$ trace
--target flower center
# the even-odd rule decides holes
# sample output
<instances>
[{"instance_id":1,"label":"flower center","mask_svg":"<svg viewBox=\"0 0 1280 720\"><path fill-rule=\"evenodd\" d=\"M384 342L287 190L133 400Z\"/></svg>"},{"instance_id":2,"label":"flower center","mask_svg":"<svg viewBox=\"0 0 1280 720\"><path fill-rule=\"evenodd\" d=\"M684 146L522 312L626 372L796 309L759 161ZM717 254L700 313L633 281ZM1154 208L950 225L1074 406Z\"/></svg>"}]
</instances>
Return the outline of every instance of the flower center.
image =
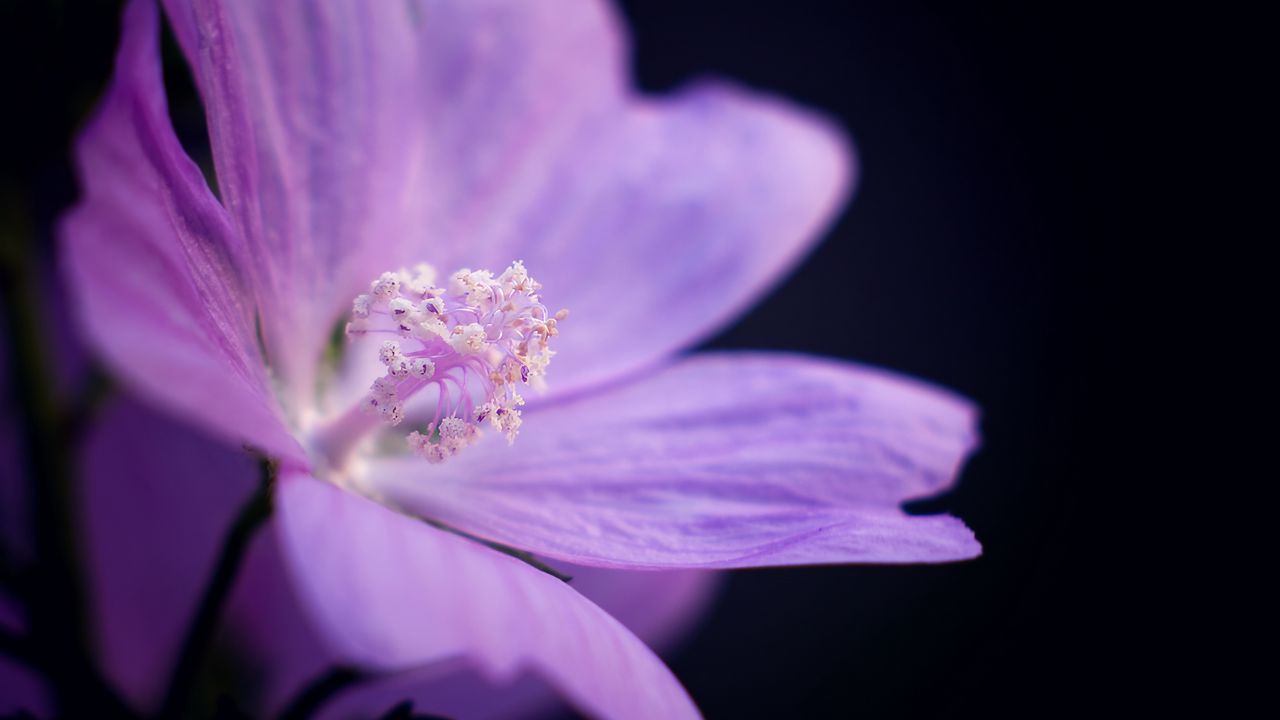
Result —
<instances>
[{"instance_id":1,"label":"flower center","mask_svg":"<svg viewBox=\"0 0 1280 720\"><path fill-rule=\"evenodd\" d=\"M356 297L347 331L348 337L384 337L377 354L386 372L373 381L358 410L366 420L357 419L354 410L321 433L321 443L331 464L339 464L358 439L371 429L368 418L389 426L400 426L412 414L408 406L415 397L435 398L435 407L420 414L424 422L405 436L412 452L432 463L443 462L476 441L486 421L513 442L520 429L523 398L516 388L525 383L540 388L553 353L548 342L558 334L557 323L569 314L564 310L551 314L536 295L541 285L531 278L520 260L495 277L491 271L462 269L450 276L442 288L437 286L434 268L421 263L411 271L385 272L371 284L369 292Z\"/></svg>"}]
</instances>

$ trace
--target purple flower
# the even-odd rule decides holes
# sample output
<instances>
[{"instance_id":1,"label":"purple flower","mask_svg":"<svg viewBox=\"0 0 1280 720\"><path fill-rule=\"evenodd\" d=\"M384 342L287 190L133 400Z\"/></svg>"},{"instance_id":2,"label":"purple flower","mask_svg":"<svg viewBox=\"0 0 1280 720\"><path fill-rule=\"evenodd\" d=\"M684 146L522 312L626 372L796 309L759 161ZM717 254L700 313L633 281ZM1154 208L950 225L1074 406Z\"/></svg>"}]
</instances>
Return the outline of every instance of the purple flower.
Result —
<instances>
[{"instance_id":1,"label":"purple flower","mask_svg":"<svg viewBox=\"0 0 1280 720\"><path fill-rule=\"evenodd\" d=\"M148 0L133 0L127 10L114 81L76 148L85 197L63 226L66 274L88 337L116 372L144 397L223 438L252 446L278 460L276 542L307 613L339 658L371 669L396 670L462 657L496 678L532 667L585 711L609 717L683 717L697 713L680 684L644 644L572 586L441 526L553 560L603 568L658 570L847 562L938 562L975 557L981 550L968 529L951 516L906 516L899 503L945 490L975 442L973 406L950 394L882 371L786 354L728 353L676 356L744 310L800 258L843 202L853 181L851 152L842 136L821 120L778 101L719 83L705 83L660 100L627 91L623 31L605 6L514 2L326 3L166 2L166 10L204 101L217 178L216 197L168 124L157 46L158 12ZM336 360L330 338L350 320L355 339ZM443 270L489 268L453 276L394 270L425 262ZM544 395L524 388L540 382L554 352Z\"/></svg>"}]
</instances>

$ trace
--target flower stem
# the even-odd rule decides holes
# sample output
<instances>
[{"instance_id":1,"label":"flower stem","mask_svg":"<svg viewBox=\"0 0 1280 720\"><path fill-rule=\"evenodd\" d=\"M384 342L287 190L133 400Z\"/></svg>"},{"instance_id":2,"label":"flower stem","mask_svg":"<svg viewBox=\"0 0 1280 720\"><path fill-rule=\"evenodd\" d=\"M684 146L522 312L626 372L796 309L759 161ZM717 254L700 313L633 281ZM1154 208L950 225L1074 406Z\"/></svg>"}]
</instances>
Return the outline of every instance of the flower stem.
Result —
<instances>
[{"instance_id":1,"label":"flower stem","mask_svg":"<svg viewBox=\"0 0 1280 720\"><path fill-rule=\"evenodd\" d=\"M10 556L5 548L0 548L0 591L16 598L25 594L23 578L24 574L17 561Z\"/></svg>"},{"instance_id":2,"label":"flower stem","mask_svg":"<svg viewBox=\"0 0 1280 720\"><path fill-rule=\"evenodd\" d=\"M39 290L40 266L30 242L31 234L17 206L0 207L0 305L10 336L11 382L26 441L23 459L28 477L36 562L24 591L33 660L45 673L62 714L68 717L128 717L128 710L95 671L90 655L88 618L81 581L83 575L77 552L77 519L74 483L76 450L63 432L66 414L57 391L47 337L52 321L44 316L46 298Z\"/></svg>"},{"instance_id":3,"label":"flower stem","mask_svg":"<svg viewBox=\"0 0 1280 720\"><path fill-rule=\"evenodd\" d=\"M223 607L233 587L241 565L256 531L266 522L272 513L271 490L276 470L274 462L262 460L262 479L256 491L244 504L226 537L215 568L191 623L169 683L168 690L159 717L166 719L185 717L196 683L216 636Z\"/></svg>"},{"instance_id":4,"label":"flower stem","mask_svg":"<svg viewBox=\"0 0 1280 720\"><path fill-rule=\"evenodd\" d=\"M329 699L349 687L368 678L369 675L353 668L343 667L336 667L313 679L295 696L278 716L278 720L305 720L312 717Z\"/></svg>"},{"instance_id":5,"label":"flower stem","mask_svg":"<svg viewBox=\"0 0 1280 720\"><path fill-rule=\"evenodd\" d=\"M34 650L31 646L29 638L0 628L0 654L34 669L38 669Z\"/></svg>"}]
</instances>

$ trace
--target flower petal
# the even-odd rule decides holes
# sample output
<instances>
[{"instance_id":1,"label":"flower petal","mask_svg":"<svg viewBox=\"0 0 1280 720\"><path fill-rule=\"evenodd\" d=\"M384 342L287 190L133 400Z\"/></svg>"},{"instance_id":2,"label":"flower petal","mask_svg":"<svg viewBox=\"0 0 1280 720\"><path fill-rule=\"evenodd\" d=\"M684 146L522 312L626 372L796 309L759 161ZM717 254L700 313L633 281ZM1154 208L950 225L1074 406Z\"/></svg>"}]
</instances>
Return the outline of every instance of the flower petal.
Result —
<instances>
[{"instance_id":1,"label":"flower petal","mask_svg":"<svg viewBox=\"0 0 1280 720\"><path fill-rule=\"evenodd\" d=\"M277 494L283 548L305 604L334 647L350 660L371 668L398 669L453 657L468 657L493 679L508 678L527 665L545 675L585 712L610 717L697 717L697 711L678 681L653 653L621 625L566 584L515 559L391 511L357 495L304 475L282 476Z\"/></svg>"},{"instance_id":2,"label":"flower petal","mask_svg":"<svg viewBox=\"0 0 1280 720\"><path fill-rule=\"evenodd\" d=\"M127 7L114 78L103 102L77 144L76 157L85 197L65 219L61 229L65 279L87 336L113 367L142 394L169 409L195 419L223 436L248 443L288 459L301 459L301 451L283 425L257 349L252 309L241 272L246 260L243 245L195 164L185 155L168 120L158 54L158 14L152 3L136 0Z\"/></svg>"},{"instance_id":3,"label":"flower petal","mask_svg":"<svg viewBox=\"0 0 1280 720\"><path fill-rule=\"evenodd\" d=\"M257 472L252 458L160 416L133 400L120 400L108 407L89 438L84 465L84 545L100 659L106 675L138 709L156 710L191 617L206 586L225 535L239 509L253 489Z\"/></svg>"},{"instance_id":4,"label":"flower petal","mask_svg":"<svg viewBox=\"0 0 1280 720\"><path fill-rule=\"evenodd\" d=\"M456 670L441 677L437 667L426 671L405 673L367 682L335 699L321 716L327 718L374 717L400 701L411 700L416 710L446 717L465 717L474 720L508 718L553 717L558 704L554 689L535 675L526 674L509 683L496 685L471 670ZM605 610L643 640L660 651L673 645L702 612L725 574L700 571L621 571L562 564L558 569L573 577L571 586Z\"/></svg>"},{"instance_id":5,"label":"flower petal","mask_svg":"<svg viewBox=\"0 0 1280 720\"><path fill-rule=\"evenodd\" d=\"M798 356L744 353L700 355L621 388L530 412L513 447L487 433L485 441L444 465L432 466L410 457L373 463L366 473L371 490L404 508L462 530L552 558L608 567L731 567L825 563L939 562L975 557L981 548L961 522L948 516L908 517L897 504L946 490L976 442L974 407L954 395L880 370Z\"/></svg>"},{"instance_id":6,"label":"flower petal","mask_svg":"<svg viewBox=\"0 0 1280 720\"><path fill-rule=\"evenodd\" d=\"M316 630L304 617L281 554L278 533L265 532L258 538L248 556L226 614L230 644L253 658L254 679L264 691L254 714L275 717L303 686L343 661L321 643ZM557 707L556 691L538 676L526 673L513 682L494 683L471 668L456 668L456 662L446 661L445 665L433 664L423 669L367 679L326 704L321 718L376 717L403 700L414 700L416 709L450 717L491 718L533 715L535 709ZM619 571L562 564L559 569L573 577L572 587L605 610L642 640L659 650L667 649L680 639L707 608L724 575L701 571L646 572Z\"/></svg>"},{"instance_id":7,"label":"flower petal","mask_svg":"<svg viewBox=\"0 0 1280 720\"><path fill-rule=\"evenodd\" d=\"M558 563L557 569L573 578L572 586L606 611L649 645L664 653L676 647L710 605L727 577L725 573L691 570L657 571L628 571Z\"/></svg>"},{"instance_id":8,"label":"flower petal","mask_svg":"<svg viewBox=\"0 0 1280 720\"><path fill-rule=\"evenodd\" d=\"M622 24L605 2L545 3L463 1L423 3L424 126L431 132L425 147L432 202L417 247L446 270L461 266L499 269L520 258L543 285L546 302L573 311L572 321L558 340L552 387L556 393L587 387L648 365L709 335L747 307L798 261L845 200L852 184L852 151L844 136L825 122L784 102L720 84L705 83L663 100L642 97L630 91Z\"/></svg>"},{"instance_id":9,"label":"flower petal","mask_svg":"<svg viewBox=\"0 0 1280 720\"><path fill-rule=\"evenodd\" d=\"M488 264L501 265L520 257L544 287L543 298L553 309L568 308L572 314L555 343L557 354L548 378L553 392L566 392L607 381L651 365L702 340L732 320L762 296L808 252L849 195L853 172L852 148L840 132L821 119L784 102L721 83L701 83L667 99L634 98L626 108L581 130L572 146L548 162L536 184L486 210L485 219L495 229L468 235L465 255L482 255Z\"/></svg>"},{"instance_id":10,"label":"flower petal","mask_svg":"<svg viewBox=\"0 0 1280 720\"><path fill-rule=\"evenodd\" d=\"M265 690L257 715L276 716L305 683L313 680L343 661L319 643L315 630L303 617L283 567L274 533L265 533L251 552L226 618L235 645L248 652L256 669L254 678ZM445 662L414 671L367 679L326 703L320 718L376 717L403 700L412 700L417 710L447 717L498 718L542 716L561 703L554 688L536 674L524 673L513 681L495 683L471 668L456 668L456 663ZM573 577L572 587L605 610L647 644L660 651L671 648L706 609L725 574L700 571L621 571L561 564L557 568Z\"/></svg>"},{"instance_id":11,"label":"flower petal","mask_svg":"<svg viewBox=\"0 0 1280 720\"><path fill-rule=\"evenodd\" d=\"M310 400L317 365L338 319L372 278L403 260L398 249L407 230L406 213L423 203L428 189L418 181L424 132L415 81L416 51L412 36L418 22L407 3L326 2L217 2L169 0L166 4L180 43L191 59L204 100L219 187L238 229L243 233L256 260L252 280L264 305L263 334L272 361L293 401Z\"/></svg>"},{"instance_id":12,"label":"flower petal","mask_svg":"<svg viewBox=\"0 0 1280 720\"><path fill-rule=\"evenodd\" d=\"M553 386L558 392L583 387L644 367L709 335L760 296L803 255L849 194L853 155L845 138L825 122L779 101L722 85L704 84L662 101L629 93L621 22L605 2L533 3L508 0L437 0L411 3L197 2L167 1L180 43L192 57L205 100L222 194L262 265L254 280L272 309L264 328L267 345L295 392L303 392L335 321L373 275L401 264L428 260L447 273L461 266L500 269L515 259L525 259L551 303L574 311L573 330L562 335Z\"/></svg>"},{"instance_id":13,"label":"flower petal","mask_svg":"<svg viewBox=\"0 0 1280 720\"><path fill-rule=\"evenodd\" d=\"M138 709L156 708L180 642L232 518L252 490L257 471L249 457L168 420L134 400L125 398L108 405L88 439L83 504L85 551L100 661L108 678ZM233 650L263 694L250 711L274 717L303 684L342 661L321 645L315 629L303 615L280 554L277 533L263 529L253 543L224 616L223 645ZM632 572L564 565L561 569L575 578L571 586L607 611L644 641L660 649L671 646L704 610L722 575L698 571ZM410 673L364 682L327 706L325 717L375 716L406 697L416 699L419 709L486 718L521 708L554 706L555 692L531 675L510 684L495 685L467 668L444 675ZM14 627L4 602L0 595L0 627Z\"/></svg>"}]
</instances>

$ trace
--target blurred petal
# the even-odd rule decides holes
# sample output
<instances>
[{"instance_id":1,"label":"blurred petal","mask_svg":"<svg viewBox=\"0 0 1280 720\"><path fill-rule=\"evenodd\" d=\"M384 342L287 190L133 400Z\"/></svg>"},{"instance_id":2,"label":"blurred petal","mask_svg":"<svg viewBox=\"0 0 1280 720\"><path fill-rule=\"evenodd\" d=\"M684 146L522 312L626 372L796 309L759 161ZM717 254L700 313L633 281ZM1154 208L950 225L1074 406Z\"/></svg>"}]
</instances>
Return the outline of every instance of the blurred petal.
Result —
<instances>
[{"instance_id":1,"label":"blurred petal","mask_svg":"<svg viewBox=\"0 0 1280 720\"><path fill-rule=\"evenodd\" d=\"M278 492L283 548L305 604L336 650L351 661L370 668L401 669L448 658L468 658L494 679L511 678L525 666L538 670L585 712L608 717L697 717L697 712L681 685L655 655L625 628L566 584L515 559L391 511L360 496L304 475L282 476Z\"/></svg>"},{"instance_id":2,"label":"blurred petal","mask_svg":"<svg viewBox=\"0 0 1280 720\"><path fill-rule=\"evenodd\" d=\"M0 629L6 630L10 632L21 632L25 625L25 618L20 606L7 595L7 588L0 588Z\"/></svg>"},{"instance_id":3,"label":"blurred petal","mask_svg":"<svg viewBox=\"0 0 1280 720\"><path fill-rule=\"evenodd\" d=\"M29 495L24 473L23 442L24 434L18 421L16 399L11 396L9 385L8 349L0 343L0 566L8 562L26 562L32 555L32 540L28 521L30 514ZM2 314L0 312L0 339L5 337Z\"/></svg>"},{"instance_id":4,"label":"blurred petal","mask_svg":"<svg viewBox=\"0 0 1280 720\"><path fill-rule=\"evenodd\" d=\"M514 446L488 433L483 444L438 467L408 457L374 463L366 473L374 490L399 506L466 531L548 557L608 567L731 567L827 563L937 562L975 557L981 548L961 522L948 516L908 517L897 504L946 490L977 441L973 406L955 395L881 370L799 356L745 353L700 355L626 386L529 413Z\"/></svg>"},{"instance_id":5,"label":"blurred petal","mask_svg":"<svg viewBox=\"0 0 1280 720\"><path fill-rule=\"evenodd\" d=\"M50 717L48 692L44 682L29 668L14 661L0 653L0 717L21 716L18 711L26 711L37 717ZM20 632L22 625L20 614L17 607L4 595L0 593L0 628L12 632Z\"/></svg>"},{"instance_id":6,"label":"blurred petal","mask_svg":"<svg viewBox=\"0 0 1280 720\"><path fill-rule=\"evenodd\" d=\"M14 663L4 656L0 656L0 717L24 718L20 711L27 711L33 717L51 717L48 692L42 680L33 672L25 666Z\"/></svg>"},{"instance_id":7,"label":"blurred petal","mask_svg":"<svg viewBox=\"0 0 1280 720\"><path fill-rule=\"evenodd\" d=\"M134 401L122 399L109 406L90 438L86 452L83 503L85 553L100 660L106 675L136 707L149 711L157 708L189 622L209 578L226 533L244 500L252 491L257 473L252 458L162 417Z\"/></svg>"},{"instance_id":8,"label":"blurred petal","mask_svg":"<svg viewBox=\"0 0 1280 720\"><path fill-rule=\"evenodd\" d=\"M65 276L88 338L122 376L142 394L169 409L192 418L225 437L244 441L288 459L301 459L301 451L283 425L255 342L253 312L241 274L246 258L240 241L194 163L182 151L168 120L157 51L158 13L151 3L137 0L127 7L114 78L104 100L75 147L84 198L61 226Z\"/></svg>"},{"instance_id":9,"label":"blurred petal","mask_svg":"<svg viewBox=\"0 0 1280 720\"><path fill-rule=\"evenodd\" d=\"M557 563L557 569L572 577L572 587L598 605L652 647L661 652L673 649L693 627L709 605L726 578L724 573L685 570L665 571L627 571Z\"/></svg>"},{"instance_id":10,"label":"blurred petal","mask_svg":"<svg viewBox=\"0 0 1280 720\"><path fill-rule=\"evenodd\" d=\"M242 699L242 706L252 717L276 717L305 684L342 663L341 657L323 644L321 634L305 613L282 555L278 513L271 521L271 527L265 528L255 537L227 606L224 645L246 661L244 672L252 682L255 691ZM393 703L385 703L383 710Z\"/></svg>"}]
</instances>

